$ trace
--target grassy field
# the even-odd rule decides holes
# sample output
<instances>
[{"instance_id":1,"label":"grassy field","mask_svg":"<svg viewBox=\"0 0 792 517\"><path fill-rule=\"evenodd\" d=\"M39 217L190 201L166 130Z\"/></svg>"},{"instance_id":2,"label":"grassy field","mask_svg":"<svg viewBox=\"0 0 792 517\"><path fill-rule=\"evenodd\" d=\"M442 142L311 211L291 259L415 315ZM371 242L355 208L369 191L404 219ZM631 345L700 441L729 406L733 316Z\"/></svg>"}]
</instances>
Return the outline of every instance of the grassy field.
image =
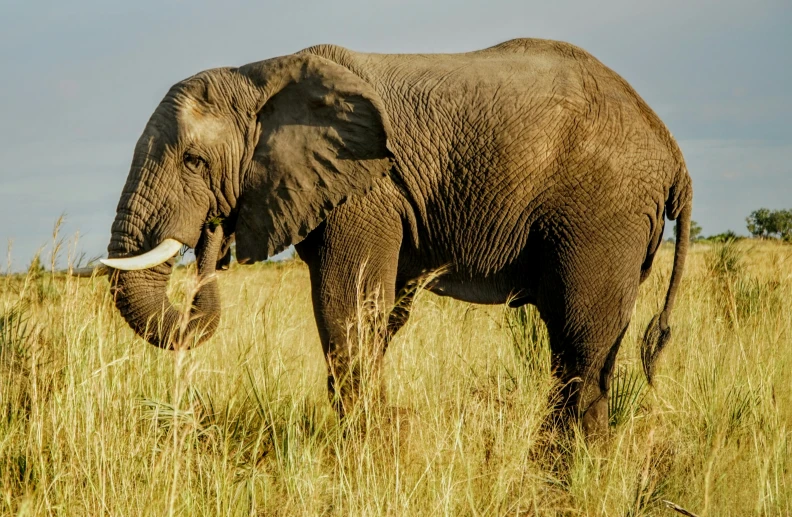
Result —
<instances>
[{"instance_id":1,"label":"grassy field","mask_svg":"<svg viewBox=\"0 0 792 517\"><path fill-rule=\"evenodd\" d=\"M659 363L656 387L647 388L641 372L638 345L645 326L661 304L667 288L673 249L664 244L651 277L644 285L620 353L612 397L612 435L608 442L587 446L578 434L558 436L542 426L553 390L544 329L532 310L475 306L421 292L410 321L393 342L383 365L390 406L368 411L365 434L342 432L326 399L324 363L311 310L307 269L298 261L233 268L221 276L224 310L220 331L206 344L192 352L164 353L136 339L112 305L106 278L77 279L43 273L0 277L0 514L26 515L676 515L661 502L668 499L701 516L792 515L792 246L745 240L733 245L694 245L673 319L674 338ZM171 284L176 297L191 281L183 273Z\"/></svg>"}]
</instances>

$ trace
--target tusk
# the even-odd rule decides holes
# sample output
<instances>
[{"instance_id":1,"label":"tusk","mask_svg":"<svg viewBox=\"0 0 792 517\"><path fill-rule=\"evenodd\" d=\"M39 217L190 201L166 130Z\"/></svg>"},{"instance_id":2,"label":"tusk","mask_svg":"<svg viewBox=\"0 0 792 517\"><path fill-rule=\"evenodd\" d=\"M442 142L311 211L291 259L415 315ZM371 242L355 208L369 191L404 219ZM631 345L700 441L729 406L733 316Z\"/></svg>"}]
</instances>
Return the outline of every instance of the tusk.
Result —
<instances>
[{"instance_id":1,"label":"tusk","mask_svg":"<svg viewBox=\"0 0 792 517\"><path fill-rule=\"evenodd\" d=\"M94 267L88 267L71 269L68 273L72 276L84 278L107 275L109 271L104 265L99 265Z\"/></svg>"},{"instance_id":2,"label":"tusk","mask_svg":"<svg viewBox=\"0 0 792 517\"><path fill-rule=\"evenodd\" d=\"M175 255L183 247L182 243L174 239L166 239L155 248L141 255L134 257L106 259L99 259L103 264L114 269L127 270L141 270L151 268L161 264L165 262Z\"/></svg>"}]
</instances>

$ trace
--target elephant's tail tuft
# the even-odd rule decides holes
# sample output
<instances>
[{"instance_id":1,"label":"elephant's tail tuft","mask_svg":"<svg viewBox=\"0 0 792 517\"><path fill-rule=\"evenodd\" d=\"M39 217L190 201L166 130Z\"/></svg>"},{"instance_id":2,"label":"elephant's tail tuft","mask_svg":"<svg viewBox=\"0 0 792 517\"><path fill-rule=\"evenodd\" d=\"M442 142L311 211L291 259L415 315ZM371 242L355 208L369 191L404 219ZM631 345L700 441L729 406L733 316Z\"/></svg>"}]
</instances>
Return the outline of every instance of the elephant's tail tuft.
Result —
<instances>
[{"instance_id":1,"label":"elephant's tail tuft","mask_svg":"<svg viewBox=\"0 0 792 517\"><path fill-rule=\"evenodd\" d=\"M648 381L651 385L657 358L670 339L671 331L668 321L681 280L690 239L690 227L692 208L692 188L685 169L684 179L688 180L681 187L672 189L674 193L667 203L667 214L677 220L675 250L673 268L664 306L661 312L653 317L645 332L641 348L641 354L644 371Z\"/></svg>"},{"instance_id":2,"label":"elephant's tail tuft","mask_svg":"<svg viewBox=\"0 0 792 517\"><path fill-rule=\"evenodd\" d=\"M656 361L660 353L671 338L671 330L668 325L662 330L659 323L660 319L660 314L656 314L652 319L645 331L641 348L641 355L644 372L649 383L651 386Z\"/></svg>"}]
</instances>

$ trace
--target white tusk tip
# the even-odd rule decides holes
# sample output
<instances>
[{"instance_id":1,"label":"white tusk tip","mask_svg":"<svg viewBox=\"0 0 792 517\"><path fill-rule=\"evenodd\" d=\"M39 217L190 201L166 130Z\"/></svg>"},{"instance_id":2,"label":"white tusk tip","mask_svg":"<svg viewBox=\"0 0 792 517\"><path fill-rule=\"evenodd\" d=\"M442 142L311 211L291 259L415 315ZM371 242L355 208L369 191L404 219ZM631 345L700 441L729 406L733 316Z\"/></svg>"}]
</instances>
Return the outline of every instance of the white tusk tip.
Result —
<instances>
[{"instance_id":1,"label":"white tusk tip","mask_svg":"<svg viewBox=\"0 0 792 517\"><path fill-rule=\"evenodd\" d=\"M126 271L149 269L165 262L174 256L182 248L182 243L174 239L166 239L155 248L141 255L135 257L117 258L100 259L101 263L108 267Z\"/></svg>"}]
</instances>

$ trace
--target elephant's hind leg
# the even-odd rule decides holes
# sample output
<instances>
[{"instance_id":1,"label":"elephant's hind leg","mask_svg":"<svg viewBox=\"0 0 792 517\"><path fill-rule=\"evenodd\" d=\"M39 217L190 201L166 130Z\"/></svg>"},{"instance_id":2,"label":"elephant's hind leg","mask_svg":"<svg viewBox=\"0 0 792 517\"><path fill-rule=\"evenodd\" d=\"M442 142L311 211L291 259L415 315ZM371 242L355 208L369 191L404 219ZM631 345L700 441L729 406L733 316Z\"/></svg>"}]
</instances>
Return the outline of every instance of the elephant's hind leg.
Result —
<instances>
[{"instance_id":1,"label":"elephant's hind leg","mask_svg":"<svg viewBox=\"0 0 792 517\"><path fill-rule=\"evenodd\" d=\"M630 321L637 294L642 258L639 253L621 250L621 256L598 254L584 246L577 246L556 259L565 266L543 280L538 303L540 311L547 324L555 369L562 386L559 408L566 417L579 417L586 436L603 434L608 428L608 391L612 372L620 345Z\"/></svg>"}]
</instances>

